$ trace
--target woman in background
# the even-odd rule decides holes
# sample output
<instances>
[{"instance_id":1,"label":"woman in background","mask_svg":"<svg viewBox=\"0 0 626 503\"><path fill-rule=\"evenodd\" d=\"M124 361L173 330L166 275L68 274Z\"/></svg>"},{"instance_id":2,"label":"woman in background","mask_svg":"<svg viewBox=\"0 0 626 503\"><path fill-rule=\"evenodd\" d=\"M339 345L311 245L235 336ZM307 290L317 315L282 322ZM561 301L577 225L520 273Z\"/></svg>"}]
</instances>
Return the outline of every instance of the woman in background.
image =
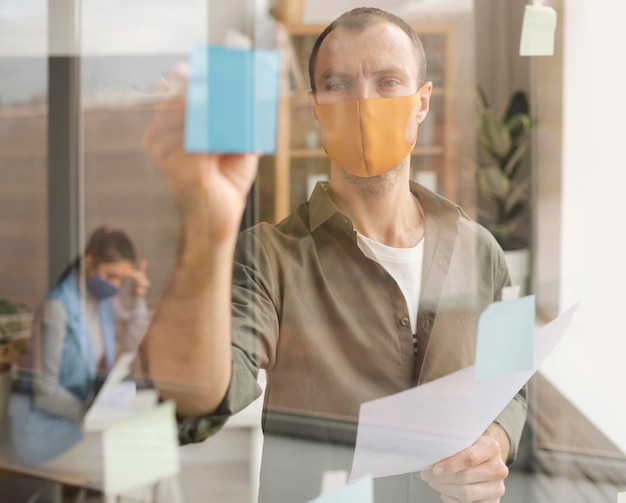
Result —
<instances>
[{"instance_id":1,"label":"woman in background","mask_svg":"<svg viewBox=\"0 0 626 503\"><path fill-rule=\"evenodd\" d=\"M33 388L36 407L54 415L75 419L79 419L83 416L98 374L110 370L119 352L137 349L147 327L148 319L145 295L149 282L145 274L146 261L142 260L135 270L136 255L132 242L123 231L101 226L91 234L85 250L83 268L78 260L65 271L42 304L35 329L39 332L33 341ZM117 297L122 283L126 278L132 282L132 303L126 310ZM126 325L125 333L116 338L116 326Z\"/></svg>"},{"instance_id":2,"label":"woman in background","mask_svg":"<svg viewBox=\"0 0 626 503\"><path fill-rule=\"evenodd\" d=\"M26 369L32 371L30 379L22 381L22 393L12 394L10 411L12 446L20 462L26 465L40 464L61 454L82 439L81 421L90 403L99 376L110 370L118 353L137 349L147 328L148 314L145 297L149 282L145 274L146 261L142 260L135 269L136 255L132 242L123 231L104 226L94 231L88 241L84 255L68 267L36 311ZM132 284L130 305L124 308L118 297L123 280L129 280Z\"/></svg>"}]
</instances>

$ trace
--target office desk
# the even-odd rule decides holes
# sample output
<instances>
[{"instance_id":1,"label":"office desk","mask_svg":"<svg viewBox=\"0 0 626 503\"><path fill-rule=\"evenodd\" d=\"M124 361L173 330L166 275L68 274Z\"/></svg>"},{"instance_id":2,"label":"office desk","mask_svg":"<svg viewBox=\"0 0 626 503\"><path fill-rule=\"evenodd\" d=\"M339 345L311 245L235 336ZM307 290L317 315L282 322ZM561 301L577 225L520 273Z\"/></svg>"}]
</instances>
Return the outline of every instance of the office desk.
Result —
<instances>
[{"instance_id":1,"label":"office desk","mask_svg":"<svg viewBox=\"0 0 626 503\"><path fill-rule=\"evenodd\" d=\"M103 487L103 470L102 437L100 432L87 432L82 441L64 453L52 460L34 467L24 466L19 460L13 448L9 428L6 419L0 423L0 468L14 473L27 475L51 481L59 485L69 485L93 489L100 491ZM237 430L246 432L248 439L248 451L240 454L246 458L248 463L250 502L256 501L258 490L258 482L263 438L260 426L261 418L262 396L248 407L232 418L225 427L225 432ZM233 456L229 449L224 447L223 442L212 442L210 438L206 442L180 447L181 471L177 479L187 483L190 477L185 478L186 471L203 464L219 464L224 457ZM206 502L206 498L198 495L198 499L183 497L184 503ZM56 491L57 502L61 503L60 491ZM115 496L111 496L107 501L115 501ZM183 486L182 493L186 492ZM144 501L153 501L151 498ZM204 481L196 481L200 484Z\"/></svg>"}]
</instances>

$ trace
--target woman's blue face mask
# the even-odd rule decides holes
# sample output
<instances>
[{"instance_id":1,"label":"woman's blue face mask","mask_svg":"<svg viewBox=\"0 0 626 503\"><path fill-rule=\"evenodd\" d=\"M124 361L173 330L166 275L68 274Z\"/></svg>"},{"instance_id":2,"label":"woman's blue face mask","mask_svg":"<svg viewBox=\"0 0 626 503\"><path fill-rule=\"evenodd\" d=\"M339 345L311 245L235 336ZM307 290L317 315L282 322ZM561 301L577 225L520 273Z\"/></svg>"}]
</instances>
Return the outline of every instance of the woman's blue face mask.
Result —
<instances>
[{"instance_id":1,"label":"woman's blue face mask","mask_svg":"<svg viewBox=\"0 0 626 503\"><path fill-rule=\"evenodd\" d=\"M87 285L92 295L98 300L103 300L114 296L119 293L120 288L106 281L98 274L91 275L87 279Z\"/></svg>"}]
</instances>

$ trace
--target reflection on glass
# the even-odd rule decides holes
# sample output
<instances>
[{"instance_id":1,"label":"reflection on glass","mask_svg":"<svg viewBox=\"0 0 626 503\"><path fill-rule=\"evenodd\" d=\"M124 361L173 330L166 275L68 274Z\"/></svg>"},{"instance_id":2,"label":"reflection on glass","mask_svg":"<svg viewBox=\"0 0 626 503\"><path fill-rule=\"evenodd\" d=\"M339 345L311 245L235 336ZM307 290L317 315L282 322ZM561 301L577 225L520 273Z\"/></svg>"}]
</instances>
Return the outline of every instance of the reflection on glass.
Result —
<instances>
[{"instance_id":1,"label":"reflection on glass","mask_svg":"<svg viewBox=\"0 0 626 503\"><path fill-rule=\"evenodd\" d=\"M145 274L146 262L142 260L135 269L136 256L133 244L125 232L104 226L94 231L90 237L83 256L68 266L36 311L26 366L27 370L18 393L14 397L10 412L13 446L21 461L26 464L38 464L59 455L82 438L80 423L102 378L114 363L118 350L136 350L145 332L147 321L147 310L144 298L149 282ZM129 308L124 308L117 299L123 280L131 282L132 300ZM125 322L126 330L124 334L116 334L116 324L120 319Z\"/></svg>"}]
</instances>

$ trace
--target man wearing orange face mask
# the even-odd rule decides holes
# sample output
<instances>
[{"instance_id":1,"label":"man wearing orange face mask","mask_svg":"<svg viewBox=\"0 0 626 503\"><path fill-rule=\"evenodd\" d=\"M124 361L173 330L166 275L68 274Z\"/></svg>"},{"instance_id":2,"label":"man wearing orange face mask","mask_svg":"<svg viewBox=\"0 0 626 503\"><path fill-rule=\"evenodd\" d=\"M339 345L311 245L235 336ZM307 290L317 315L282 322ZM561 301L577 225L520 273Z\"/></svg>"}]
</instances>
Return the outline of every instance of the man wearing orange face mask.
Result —
<instances>
[{"instance_id":1,"label":"man wearing orange face mask","mask_svg":"<svg viewBox=\"0 0 626 503\"><path fill-rule=\"evenodd\" d=\"M150 372L164 397L175 399L181 417L181 440L199 442L219 429L229 416L244 408L261 393L256 382L259 367L267 371L267 386L264 401L265 440L260 501L304 501L319 495L321 471L349 469L360 404L441 377L473 363L477 318L510 281L501 251L493 238L454 204L410 181L410 152L415 144L418 126L427 117L432 84L425 81L425 58L420 40L403 20L377 9L361 8L340 16L318 38L310 59L311 109L330 160L330 182L318 185L309 199L278 225L262 223L237 235L248 191L256 173L257 155L190 155L182 150L183 99L162 104L146 137L146 147L161 168L172 189L182 217L182 242L175 270L149 331ZM508 464L513 460L525 418L526 400L522 391L473 445L420 475L447 502L497 502L503 493ZM376 501L415 501L421 492L419 476L399 476L376 480ZM328 451L318 448L319 440L346 448ZM304 461L297 464L289 451Z\"/></svg>"}]
</instances>

